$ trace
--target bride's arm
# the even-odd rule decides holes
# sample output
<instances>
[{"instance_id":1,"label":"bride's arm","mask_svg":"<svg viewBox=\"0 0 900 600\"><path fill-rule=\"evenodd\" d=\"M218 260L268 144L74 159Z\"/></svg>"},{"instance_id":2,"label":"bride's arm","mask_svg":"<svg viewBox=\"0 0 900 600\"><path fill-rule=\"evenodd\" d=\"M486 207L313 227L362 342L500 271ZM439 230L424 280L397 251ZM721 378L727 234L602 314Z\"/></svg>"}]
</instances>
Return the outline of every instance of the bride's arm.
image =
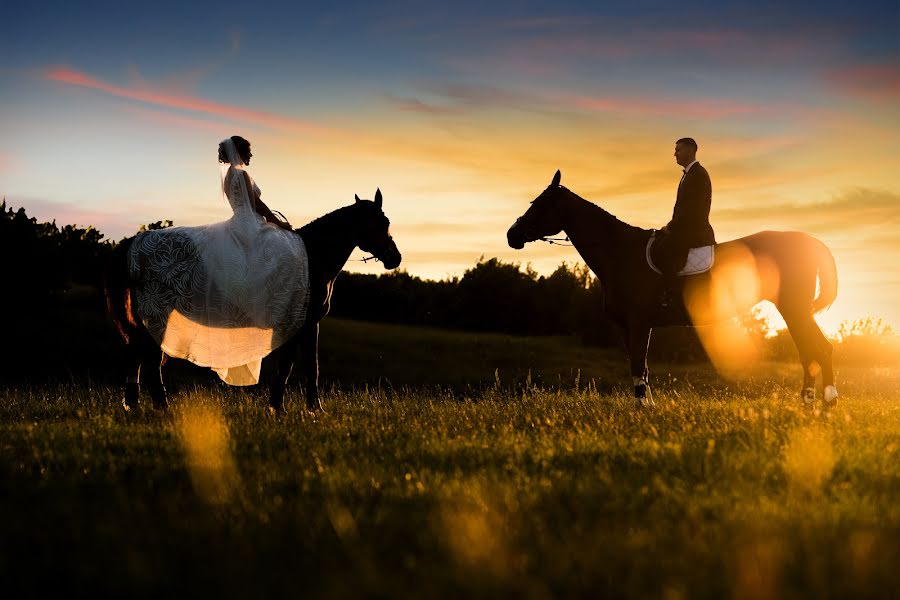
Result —
<instances>
[{"instance_id":1,"label":"bride's arm","mask_svg":"<svg viewBox=\"0 0 900 600\"><path fill-rule=\"evenodd\" d=\"M277 217L258 196L255 203L256 211L265 218L266 221L288 230L292 229L290 223Z\"/></svg>"},{"instance_id":2,"label":"bride's arm","mask_svg":"<svg viewBox=\"0 0 900 600\"><path fill-rule=\"evenodd\" d=\"M258 192L259 188L255 186L248 173L244 172L245 181L249 192L253 201L256 212L265 218L266 221L288 230L292 229L290 223L277 217L261 199Z\"/></svg>"}]
</instances>

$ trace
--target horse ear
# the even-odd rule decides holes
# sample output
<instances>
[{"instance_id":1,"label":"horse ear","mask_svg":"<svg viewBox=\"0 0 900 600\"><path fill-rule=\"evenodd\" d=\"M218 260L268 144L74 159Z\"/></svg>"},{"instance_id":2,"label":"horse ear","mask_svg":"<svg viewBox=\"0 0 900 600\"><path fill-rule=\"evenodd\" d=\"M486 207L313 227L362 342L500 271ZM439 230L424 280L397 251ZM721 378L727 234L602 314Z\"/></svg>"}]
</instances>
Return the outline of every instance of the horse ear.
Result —
<instances>
[{"instance_id":1,"label":"horse ear","mask_svg":"<svg viewBox=\"0 0 900 600\"><path fill-rule=\"evenodd\" d=\"M559 169L554 176L553 180L551 184L551 187L558 187L560 184L561 177L561 173Z\"/></svg>"},{"instance_id":2,"label":"horse ear","mask_svg":"<svg viewBox=\"0 0 900 600\"><path fill-rule=\"evenodd\" d=\"M374 200L375 204L378 208L382 208L382 195L380 191L380 188L377 188L376 191Z\"/></svg>"},{"instance_id":3,"label":"horse ear","mask_svg":"<svg viewBox=\"0 0 900 600\"><path fill-rule=\"evenodd\" d=\"M357 203L361 201L357 194L354 195L354 196Z\"/></svg>"}]
</instances>

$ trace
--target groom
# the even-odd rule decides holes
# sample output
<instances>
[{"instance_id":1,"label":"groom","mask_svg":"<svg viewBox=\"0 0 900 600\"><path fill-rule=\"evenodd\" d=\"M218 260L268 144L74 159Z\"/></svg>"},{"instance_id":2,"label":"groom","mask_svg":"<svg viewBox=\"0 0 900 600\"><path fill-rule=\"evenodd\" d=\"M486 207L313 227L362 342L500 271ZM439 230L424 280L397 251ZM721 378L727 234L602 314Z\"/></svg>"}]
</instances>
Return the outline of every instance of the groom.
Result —
<instances>
[{"instance_id":1,"label":"groom","mask_svg":"<svg viewBox=\"0 0 900 600\"><path fill-rule=\"evenodd\" d=\"M654 245L654 262L663 274L663 298L662 303L664 307L672 306L677 274L685 265L688 253L691 248L715 244L714 232L709 222L712 190L709 174L696 158L698 146L693 138L682 138L676 141L674 154L677 164L683 167L683 174L678 187L676 200L671 221L657 233L658 238Z\"/></svg>"}]
</instances>

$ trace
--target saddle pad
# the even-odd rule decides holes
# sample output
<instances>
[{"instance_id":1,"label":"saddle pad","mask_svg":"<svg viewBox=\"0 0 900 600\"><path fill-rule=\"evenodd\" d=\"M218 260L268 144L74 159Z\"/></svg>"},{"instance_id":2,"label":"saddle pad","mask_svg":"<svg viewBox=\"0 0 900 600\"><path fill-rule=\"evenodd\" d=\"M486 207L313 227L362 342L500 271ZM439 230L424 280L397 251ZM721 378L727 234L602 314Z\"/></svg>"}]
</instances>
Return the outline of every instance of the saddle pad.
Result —
<instances>
[{"instance_id":1,"label":"saddle pad","mask_svg":"<svg viewBox=\"0 0 900 600\"><path fill-rule=\"evenodd\" d=\"M690 248L684 268L676 274L679 276L684 276L704 273L710 270L714 263L714 245ZM655 232L648 241L646 248L646 259L649 267L658 274L663 274L652 261L651 254L651 249L656 237Z\"/></svg>"}]
</instances>

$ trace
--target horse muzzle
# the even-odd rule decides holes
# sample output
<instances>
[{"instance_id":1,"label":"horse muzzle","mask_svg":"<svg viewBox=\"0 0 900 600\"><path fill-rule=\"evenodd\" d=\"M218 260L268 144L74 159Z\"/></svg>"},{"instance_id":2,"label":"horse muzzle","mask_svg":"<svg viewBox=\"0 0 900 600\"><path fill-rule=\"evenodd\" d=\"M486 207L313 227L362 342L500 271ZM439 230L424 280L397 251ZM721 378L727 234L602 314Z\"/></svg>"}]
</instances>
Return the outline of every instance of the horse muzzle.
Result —
<instances>
[{"instance_id":1,"label":"horse muzzle","mask_svg":"<svg viewBox=\"0 0 900 600\"><path fill-rule=\"evenodd\" d=\"M518 219L510 228L507 233L507 240L510 247L518 250L523 248L526 242L526 238Z\"/></svg>"},{"instance_id":2,"label":"horse muzzle","mask_svg":"<svg viewBox=\"0 0 900 600\"><path fill-rule=\"evenodd\" d=\"M391 270L397 268L401 264L402 258L401 254L398 251L388 256L381 260L387 270Z\"/></svg>"},{"instance_id":3,"label":"horse muzzle","mask_svg":"<svg viewBox=\"0 0 900 600\"><path fill-rule=\"evenodd\" d=\"M379 257L379 259L384 265L386 269L391 270L396 268L401 264L402 256L392 238L383 257Z\"/></svg>"}]
</instances>

